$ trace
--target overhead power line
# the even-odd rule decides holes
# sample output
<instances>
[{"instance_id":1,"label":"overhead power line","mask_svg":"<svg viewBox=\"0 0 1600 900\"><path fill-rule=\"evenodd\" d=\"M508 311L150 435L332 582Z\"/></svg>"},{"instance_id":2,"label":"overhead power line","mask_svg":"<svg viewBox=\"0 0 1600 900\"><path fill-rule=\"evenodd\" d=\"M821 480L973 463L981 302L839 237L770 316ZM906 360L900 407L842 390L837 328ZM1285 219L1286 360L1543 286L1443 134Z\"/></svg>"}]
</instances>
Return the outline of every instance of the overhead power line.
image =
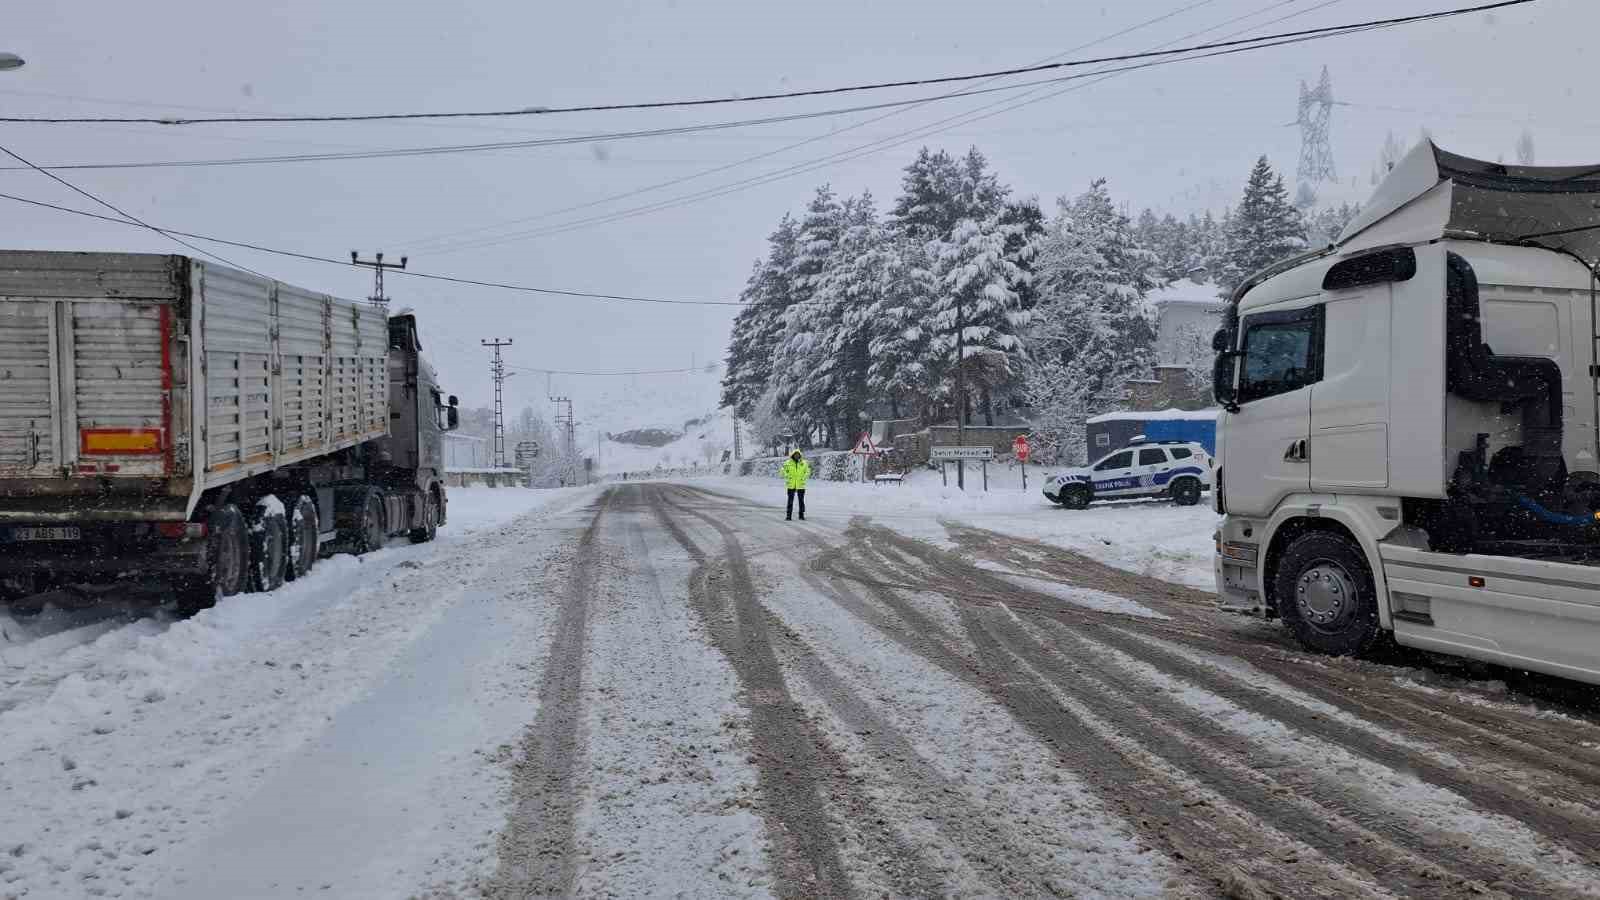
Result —
<instances>
[{"instance_id":1,"label":"overhead power line","mask_svg":"<svg viewBox=\"0 0 1600 900\"><path fill-rule=\"evenodd\" d=\"M657 191L766 159L821 141L830 139L909 112L935 101L929 98L919 102L894 108L882 114L858 121L828 132L811 136L785 145L690 174L584 202L513 219L433 235L411 242L419 245L442 243L446 246L460 242L453 239L554 217ZM1197 0L1120 30L1080 44L1041 60L1047 62L1118 38L1201 7L1210 5L1218 0Z\"/></svg>"},{"instance_id":2,"label":"overhead power line","mask_svg":"<svg viewBox=\"0 0 1600 900\"><path fill-rule=\"evenodd\" d=\"M1131 71L1241 52L1236 49L1215 51L1205 56L1151 61L1135 65L1098 70L1053 81L1074 80L1072 85L1029 99L1023 99L1043 88L954 115L893 135L768 172L639 206L486 238L445 243L423 251L436 255L462 250L489 247L525 239L544 237L611 223L719 198L750 188L783 180L823 169L918 141L947 130L987 119L1093 85ZM1287 15L1267 24L1273 24L1333 5L1344 0L1327 0L1317 6ZM1284 40L1270 46L1281 46L1323 39L1328 36L1312 35ZM1259 10L1200 31L1210 31L1255 15L1264 10ZM1285 0L1265 8L1281 7L1295 0ZM690 175L676 181L680 183L698 176ZM1374 30L1391 26L1377 25L1366 30ZM649 187L634 193L643 193L655 188Z\"/></svg>"},{"instance_id":3,"label":"overhead power line","mask_svg":"<svg viewBox=\"0 0 1600 900\"><path fill-rule=\"evenodd\" d=\"M4 146L0 146L1 152L40 174L122 217L117 219L90 213L83 214L150 230L191 250L223 263L258 275L262 274L241 265L236 264L210 251L197 247L166 230L160 229L125 211L96 195L40 167Z\"/></svg>"},{"instance_id":4,"label":"overhead power line","mask_svg":"<svg viewBox=\"0 0 1600 900\"><path fill-rule=\"evenodd\" d=\"M347 267L352 266L349 261L168 228L162 228L134 219L120 219L66 206L0 192L0 198L24 204L126 226L146 228L168 237L193 250L228 264L264 277L269 277L178 239L182 237L297 259ZM586 299L677 305L712 306L742 306L738 301L724 301L663 298L567 290L475 279L409 270L397 270L395 274L413 278L521 292Z\"/></svg>"},{"instance_id":5,"label":"overhead power line","mask_svg":"<svg viewBox=\"0 0 1600 900\"><path fill-rule=\"evenodd\" d=\"M1214 50L1245 47L1256 43L1316 35L1331 35L1373 27L1411 24L1534 3L1539 0L1504 0L1486 4L1256 37L1129 54L1053 62L976 73L889 81L795 91L689 99L615 103L559 107L539 106L505 110L315 115L177 117L0 117L0 122L59 124L91 123L112 124L151 124L181 126L205 124L281 124L518 117L590 112L601 112L679 108L772 101L974 81L1085 66L1125 62Z\"/></svg>"},{"instance_id":6,"label":"overhead power line","mask_svg":"<svg viewBox=\"0 0 1600 900\"><path fill-rule=\"evenodd\" d=\"M525 140L378 149L369 149L261 156L202 159L53 164L37 167L51 171L205 167L214 167L350 160L363 160L495 151L600 143L637 139L679 136L840 116L930 102L946 98L935 97L854 106L793 114L639 130L588 133ZM1027 83L948 96L971 96L1003 90L1025 88ZM0 171L28 169L23 166L0 166Z\"/></svg>"}]
</instances>

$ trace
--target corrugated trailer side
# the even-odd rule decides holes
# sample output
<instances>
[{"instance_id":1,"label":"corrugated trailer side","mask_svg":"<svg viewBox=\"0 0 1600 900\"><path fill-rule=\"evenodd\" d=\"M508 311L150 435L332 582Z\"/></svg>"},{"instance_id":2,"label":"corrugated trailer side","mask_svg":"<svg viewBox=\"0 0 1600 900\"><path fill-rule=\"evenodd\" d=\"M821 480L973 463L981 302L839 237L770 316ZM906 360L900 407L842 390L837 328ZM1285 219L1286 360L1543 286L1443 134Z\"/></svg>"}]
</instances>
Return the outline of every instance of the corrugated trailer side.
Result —
<instances>
[{"instance_id":1,"label":"corrugated trailer side","mask_svg":"<svg viewBox=\"0 0 1600 900\"><path fill-rule=\"evenodd\" d=\"M197 420L207 423L200 437L204 462L196 492L311 459L387 435L387 319L384 310L311 292L198 260L193 264L194 332L202 336L195 351L205 406L195 409Z\"/></svg>"}]
</instances>

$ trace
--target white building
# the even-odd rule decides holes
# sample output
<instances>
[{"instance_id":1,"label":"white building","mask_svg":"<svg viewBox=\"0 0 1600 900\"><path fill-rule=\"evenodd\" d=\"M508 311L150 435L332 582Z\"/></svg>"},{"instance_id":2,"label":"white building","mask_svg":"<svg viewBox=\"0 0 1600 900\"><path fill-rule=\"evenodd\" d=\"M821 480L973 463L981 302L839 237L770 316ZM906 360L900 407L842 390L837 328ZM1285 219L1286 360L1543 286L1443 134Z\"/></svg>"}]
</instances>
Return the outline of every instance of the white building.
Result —
<instances>
[{"instance_id":1,"label":"white building","mask_svg":"<svg viewBox=\"0 0 1600 900\"><path fill-rule=\"evenodd\" d=\"M493 464L490 444L487 439L457 432L444 434L444 464L446 470L473 469L490 468Z\"/></svg>"},{"instance_id":2,"label":"white building","mask_svg":"<svg viewBox=\"0 0 1600 900\"><path fill-rule=\"evenodd\" d=\"M1192 276L1148 292L1146 302L1154 313L1156 324L1156 363L1158 367L1188 365L1193 348L1191 342L1185 340L1186 332L1202 334L1208 348L1210 338L1221 326L1225 303L1219 298L1217 285L1208 280L1196 282Z\"/></svg>"}]
</instances>

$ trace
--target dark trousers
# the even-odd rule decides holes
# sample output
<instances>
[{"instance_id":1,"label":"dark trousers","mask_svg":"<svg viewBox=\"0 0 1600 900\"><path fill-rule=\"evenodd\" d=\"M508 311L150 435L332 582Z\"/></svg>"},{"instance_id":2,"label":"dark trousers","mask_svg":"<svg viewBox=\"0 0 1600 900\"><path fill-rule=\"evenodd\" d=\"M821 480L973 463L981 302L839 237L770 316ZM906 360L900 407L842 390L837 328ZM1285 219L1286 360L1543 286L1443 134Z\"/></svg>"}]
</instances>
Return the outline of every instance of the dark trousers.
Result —
<instances>
[{"instance_id":1,"label":"dark trousers","mask_svg":"<svg viewBox=\"0 0 1600 900\"><path fill-rule=\"evenodd\" d=\"M796 497L798 496L799 502L799 516L801 520L805 520L805 489L788 489L786 518L792 519L793 517Z\"/></svg>"}]
</instances>

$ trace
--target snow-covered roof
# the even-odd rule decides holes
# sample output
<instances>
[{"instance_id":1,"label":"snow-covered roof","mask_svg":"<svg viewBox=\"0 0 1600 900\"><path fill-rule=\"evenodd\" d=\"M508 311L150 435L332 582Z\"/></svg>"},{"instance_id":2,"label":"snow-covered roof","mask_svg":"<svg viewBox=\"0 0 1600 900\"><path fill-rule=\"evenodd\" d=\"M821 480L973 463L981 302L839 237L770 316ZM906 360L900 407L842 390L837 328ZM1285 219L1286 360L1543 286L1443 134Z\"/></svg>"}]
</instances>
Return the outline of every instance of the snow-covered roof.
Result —
<instances>
[{"instance_id":1,"label":"snow-covered roof","mask_svg":"<svg viewBox=\"0 0 1600 900\"><path fill-rule=\"evenodd\" d=\"M1086 419L1088 425L1117 421L1133 421L1137 422L1160 421L1215 421L1221 411L1217 409L1191 410L1169 409L1154 411L1118 411L1103 414Z\"/></svg>"},{"instance_id":2,"label":"snow-covered roof","mask_svg":"<svg viewBox=\"0 0 1600 900\"><path fill-rule=\"evenodd\" d=\"M1172 304L1205 306L1220 309L1224 306L1224 301L1219 297L1217 284L1209 281L1197 283L1187 278L1181 278L1168 285L1151 290L1145 296L1145 303L1152 309L1158 309L1163 306Z\"/></svg>"},{"instance_id":3,"label":"snow-covered roof","mask_svg":"<svg viewBox=\"0 0 1600 900\"><path fill-rule=\"evenodd\" d=\"M1393 244L1412 244L1439 238L1449 231L1503 243L1524 242L1573 253L1592 267L1600 262L1600 166L1554 167L1515 166L1479 161L1445 151L1425 140L1396 165L1357 216L1346 227L1336 243L1343 252Z\"/></svg>"}]
</instances>

